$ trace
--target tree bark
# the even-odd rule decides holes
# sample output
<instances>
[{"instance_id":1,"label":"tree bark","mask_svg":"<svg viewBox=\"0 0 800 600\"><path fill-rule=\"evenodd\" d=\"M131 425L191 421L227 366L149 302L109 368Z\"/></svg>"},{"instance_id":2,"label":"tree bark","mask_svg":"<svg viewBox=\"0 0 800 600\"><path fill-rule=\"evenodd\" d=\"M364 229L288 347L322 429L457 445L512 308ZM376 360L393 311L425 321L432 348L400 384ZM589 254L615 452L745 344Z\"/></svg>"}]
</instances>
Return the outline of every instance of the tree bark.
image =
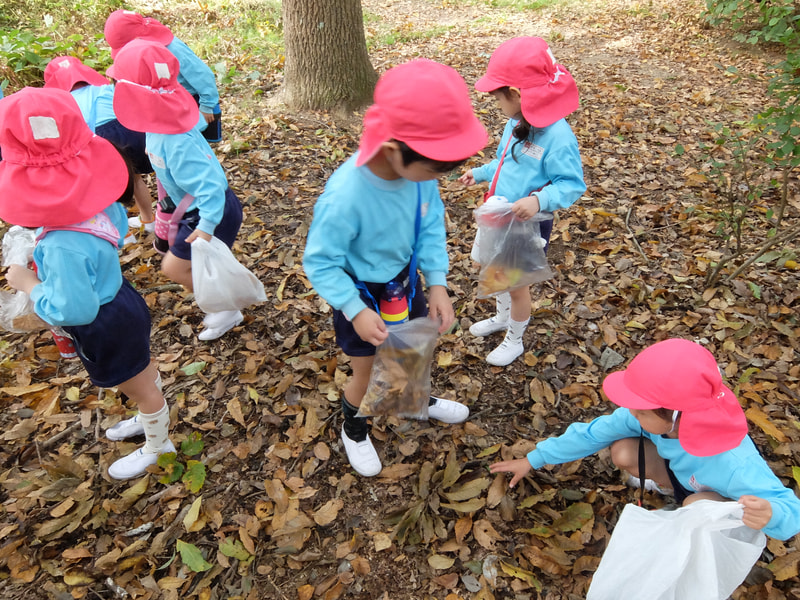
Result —
<instances>
[{"instance_id":1,"label":"tree bark","mask_svg":"<svg viewBox=\"0 0 800 600\"><path fill-rule=\"evenodd\" d=\"M320 110L340 109L348 112L370 104L377 76L368 56L363 26L361 0L283 0L283 9L285 57L283 94L285 102L290 108Z\"/></svg>"}]
</instances>

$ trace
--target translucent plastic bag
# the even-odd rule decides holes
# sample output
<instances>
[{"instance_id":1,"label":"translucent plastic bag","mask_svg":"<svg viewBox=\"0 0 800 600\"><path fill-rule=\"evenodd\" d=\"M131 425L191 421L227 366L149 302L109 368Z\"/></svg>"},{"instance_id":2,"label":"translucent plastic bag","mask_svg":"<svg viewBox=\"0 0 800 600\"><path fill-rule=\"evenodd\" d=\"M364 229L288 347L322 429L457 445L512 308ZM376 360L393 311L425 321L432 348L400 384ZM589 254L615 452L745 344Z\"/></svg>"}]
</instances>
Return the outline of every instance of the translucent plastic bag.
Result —
<instances>
[{"instance_id":1,"label":"translucent plastic bag","mask_svg":"<svg viewBox=\"0 0 800 600\"><path fill-rule=\"evenodd\" d=\"M49 326L35 314L33 304L28 294L20 291L12 292L0 290L0 328L8 331L22 333L46 328ZM20 265L27 267L32 259L33 249L35 245L35 231L18 226L12 226L3 237L2 248L3 257L1 266Z\"/></svg>"},{"instance_id":2,"label":"translucent plastic bag","mask_svg":"<svg viewBox=\"0 0 800 600\"><path fill-rule=\"evenodd\" d=\"M191 244L192 281L196 303L206 313L232 310L240 310L256 303L266 301L266 296L263 284L255 275L237 260L225 243L214 236L210 242L198 237Z\"/></svg>"},{"instance_id":3,"label":"translucent plastic bag","mask_svg":"<svg viewBox=\"0 0 800 600\"><path fill-rule=\"evenodd\" d=\"M501 197L494 196L474 211L478 227L476 241L478 262L482 265L479 275L477 298L486 298L549 279L553 276L544 251L545 241L541 236L539 223L553 218L552 213L540 212L530 219L523 221L517 219L511 211L512 204Z\"/></svg>"},{"instance_id":4,"label":"translucent plastic bag","mask_svg":"<svg viewBox=\"0 0 800 600\"><path fill-rule=\"evenodd\" d=\"M428 409L431 387L431 368L433 353L438 336L439 322L426 318L419 318L403 323L389 326L387 339L377 348L367 390L362 400L358 416L392 415L397 417L424 420L428 420Z\"/></svg>"},{"instance_id":5,"label":"translucent plastic bag","mask_svg":"<svg viewBox=\"0 0 800 600\"><path fill-rule=\"evenodd\" d=\"M632 504L625 505L590 587L586 600L618 600L622 598L637 598L643 600L724 600L742 583L761 554L767 539L763 532L746 527L742 521L743 507L736 502L718 502L710 500L701 500L673 511L661 510L649 511Z\"/></svg>"}]
</instances>

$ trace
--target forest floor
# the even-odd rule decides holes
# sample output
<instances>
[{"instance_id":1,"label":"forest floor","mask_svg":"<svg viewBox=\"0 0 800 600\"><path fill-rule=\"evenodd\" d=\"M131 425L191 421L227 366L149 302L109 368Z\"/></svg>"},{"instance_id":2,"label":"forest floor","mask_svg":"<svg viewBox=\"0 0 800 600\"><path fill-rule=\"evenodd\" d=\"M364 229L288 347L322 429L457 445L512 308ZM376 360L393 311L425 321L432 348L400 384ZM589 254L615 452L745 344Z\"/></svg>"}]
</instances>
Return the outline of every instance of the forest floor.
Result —
<instances>
[{"instance_id":1,"label":"forest floor","mask_svg":"<svg viewBox=\"0 0 800 600\"><path fill-rule=\"evenodd\" d=\"M123 271L144 295L153 313L152 349L171 408L175 445L200 433L204 450L193 458L179 452L178 461L200 460L208 471L198 493L185 483L162 484L162 469L132 482L116 483L106 476L107 466L138 443L109 443L101 432L129 412L114 391L94 389L78 362L60 360L49 333L4 335L0 368L0 597L11 600L87 598L197 599L576 599L584 597L623 505L635 498L604 452L577 462L538 470L513 490L485 469L495 459L523 456L533 443L614 408L599 394L602 378L651 343L671 336L698 340L713 351L748 415L752 438L783 482L796 491L800 482L800 274L789 261L759 264L733 281L706 289L705 275L725 249L716 233L721 200L704 170L701 144L714 144L711 123L744 121L763 108L769 66L779 55L737 44L726 31L708 28L697 0L589 1L535 11L513 11L448 0L363 0L373 64L378 71L420 55L454 66L472 88L497 44L516 35L542 35L579 83L582 107L569 118L581 146L588 191L577 203L558 215L549 258L556 277L535 287L525 355L507 368L490 367L483 359L500 338L478 339L468 334L469 324L490 314L493 303L475 297L476 276L469 254L474 233L473 211L483 190L462 188L455 173L443 179L456 327L438 341L432 372L433 393L469 404L472 417L463 425L376 418L372 433L385 466L379 477L364 479L351 472L340 442L339 391L350 371L333 338L330 308L313 293L300 263L315 201L333 170L357 148L361 115L295 114L271 101L280 89L280 70L263 67L249 85L224 88L224 140L215 149L245 207L245 221L234 251L265 283L268 301L247 310L244 324L212 344L196 340L202 317L191 296L164 280L148 238L122 251ZM784 542L772 540L734 599L800 600L800 537ZM473 103L493 137L486 151L467 165L479 165L493 156L504 122L491 97L475 93ZM789 227L800 220L800 197L794 180L784 220ZM665 505L671 498L647 494L649 507ZM178 4L159 16L180 23ZM404 41L380 43L388 31Z\"/></svg>"}]
</instances>

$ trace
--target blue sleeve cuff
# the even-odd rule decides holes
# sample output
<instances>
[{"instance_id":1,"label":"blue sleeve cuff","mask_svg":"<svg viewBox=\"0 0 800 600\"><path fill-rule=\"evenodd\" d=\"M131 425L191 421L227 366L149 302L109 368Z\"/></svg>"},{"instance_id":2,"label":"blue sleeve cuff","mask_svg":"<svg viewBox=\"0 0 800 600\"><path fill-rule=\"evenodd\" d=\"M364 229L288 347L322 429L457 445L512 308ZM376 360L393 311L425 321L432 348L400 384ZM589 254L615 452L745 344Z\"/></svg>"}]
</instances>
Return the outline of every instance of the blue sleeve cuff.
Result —
<instances>
[{"instance_id":1,"label":"blue sleeve cuff","mask_svg":"<svg viewBox=\"0 0 800 600\"><path fill-rule=\"evenodd\" d=\"M437 285L447 288L447 273L443 271L434 271L436 272L425 273L425 282L428 288Z\"/></svg>"},{"instance_id":2,"label":"blue sleeve cuff","mask_svg":"<svg viewBox=\"0 0 800 600\"><path fill-rule=\"evenodd\" d=\"M359 295L356 295L345 303L340 310L344 313L345 316L351 321L364 309L368 308L361 299Z\"/></svg>"},{"instance_id":3,"label":"blue sleeve cuff","mask_svg":"<svg viewBox=\"0 0 800 600\"><path fill-rule=\"evenodd\" d=\"M217 223L213 223L207 220L208 219L201 218L197 226L197 229L206 233L213 236L217 225Z\"/></svg>"},{"instance_id":4,"label":"blue sleeve cuff","mask_svg":"<svg viewBox=\"0 0 800 600\"><path fill-rule=\"evenodd\" d=\"M546 464L542 459L538 450L535 449L527 454L527 460L531 465L533 469L538 469L542 467Z\"/></svg>"}]
</instances>

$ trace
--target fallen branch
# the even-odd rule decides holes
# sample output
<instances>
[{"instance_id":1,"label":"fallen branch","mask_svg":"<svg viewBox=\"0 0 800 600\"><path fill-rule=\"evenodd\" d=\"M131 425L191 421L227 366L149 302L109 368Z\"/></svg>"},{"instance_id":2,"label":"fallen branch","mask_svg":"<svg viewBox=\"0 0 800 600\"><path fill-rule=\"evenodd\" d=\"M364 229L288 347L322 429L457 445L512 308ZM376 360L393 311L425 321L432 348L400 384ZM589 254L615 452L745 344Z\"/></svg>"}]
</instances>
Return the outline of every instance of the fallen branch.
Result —
<instances>
[{"instance_id":1,"label":"fallen branch","mask_svg":"<svg viewBox=\"0 0 800 600\"><path fill-rule=\"evenodd\" d=\"M633 209L633 204L628 209L626 216L625 222L625 226L627 230L630 235L633 242L641 256L644 258L645 262L649 262L649 260L642 248L638 242L634 233L630 227L629 224L630 217Z\"/></svg>"}]
</instances>

